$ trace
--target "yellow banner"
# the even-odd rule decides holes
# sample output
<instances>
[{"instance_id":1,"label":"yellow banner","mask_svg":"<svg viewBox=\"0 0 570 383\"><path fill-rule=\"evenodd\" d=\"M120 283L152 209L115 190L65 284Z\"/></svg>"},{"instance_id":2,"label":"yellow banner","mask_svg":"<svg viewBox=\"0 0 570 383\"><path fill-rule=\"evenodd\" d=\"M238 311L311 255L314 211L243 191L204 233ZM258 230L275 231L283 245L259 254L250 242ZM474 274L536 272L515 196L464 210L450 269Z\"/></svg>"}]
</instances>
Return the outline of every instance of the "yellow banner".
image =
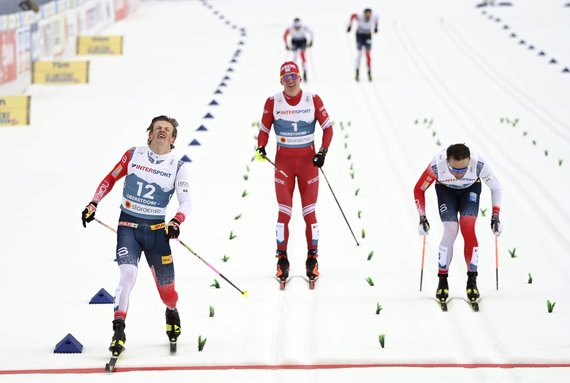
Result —
<instances>
[{"instance_id":1,"label":"yellow banner","mask_svg":"<svg viewBox=\"0 0 570 383\"><path fill-rule=\"evenodd\" d=\"M20 125L30 125L30 116L31 96L0 96L0 127Z\"/></svg>"},{"instance_id":2,"label":"yellow banner","mask_svg":"<svg viewBox=\"0 0 570 383\"><path fill-rule=\"evenodd\" d=\"M37 61L33 63L32 72L32 84L84 84L89 82L89 61Z\"/></svg>"},{"instance_id":3,"label":"yellow banner","mask_svg":"<svg viewBox=\"0 0 570 383\"><path fill-rule=\"evenodd\" d=\"M123 51L123 36L79 36L77 39L77 55L122 55Z\"/></svg>"}]
</instances>

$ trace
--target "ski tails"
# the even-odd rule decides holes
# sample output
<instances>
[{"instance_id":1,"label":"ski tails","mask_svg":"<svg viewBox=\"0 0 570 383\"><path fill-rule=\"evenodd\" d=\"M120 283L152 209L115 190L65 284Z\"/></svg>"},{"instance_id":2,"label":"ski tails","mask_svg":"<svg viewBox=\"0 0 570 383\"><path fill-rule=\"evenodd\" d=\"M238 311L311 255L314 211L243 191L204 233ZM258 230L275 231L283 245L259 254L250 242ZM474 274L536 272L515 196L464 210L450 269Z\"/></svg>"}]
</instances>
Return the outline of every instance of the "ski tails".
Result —
<instances>
[{"instance_id":1,"label":"ski tails","mask_svg":"<svg viewBox=\"0 0 570 383\"><path fill-rule=\"evenodd\" d=\"M318 277L319 276L315 277L308 278L309 289L313 290L314 288L315 290L317 279L318 281Z\"/></svg>"},{"instance_id":2,"label":"ski tails","mask_svg":"<svg viewBox=\"0 0 570 383\"><path fill-rule=\"evenodd\" d=\"M113 353L108 363L106 363L105 367L105 371L110 372L114 372L116 368L116 364L117 364L122 354L122 351L118 353Z\"/></svg>"},{"instance_id":3,"label":"ski tails","mask_svg":"<svg viewBox=\"0 0 570 383\"><path fill-rule=\"evenodd\" d=\"M435 298L434 300L436 301L443 312L447 312L448 310L448 302L453 298L445 299L439 299ZM473 300L463 299L462 297L461 301L462 300L469 304L473 311L478 313L480 309L479 304L479 300Z\"/></svg>"},{"instance_id":4,"label":"ski tails","mask_svg":"<svg viewBox=\"0 0 570 383\"><path fill-rule=\"evenodd\" d=\"M276 277L278 278L276 278L279 284L280 290L285 290L291 278L283 279ZM316 283L318 279L318 277L314 277L316 278L303 278L307 281L309 289L313 290L316 286Z\"/></svg>"},{"instance_id":5,"label":"ski tails","mask_svg":"<svg viewBox=\"0 0 570 383\"><path fill-rule=\"evenodd\" d=\"M285 290L286 286L290 279L291 278L284 278L276 277L277 282L278 280L280 290Z\"/></svg>"},{"instance_id":6,"label":"ski tails","mask_svg":"<svg viewBox=\"0 0 570 383\"><path fill-rule=\"evenodd\" d=\"M476 312L479 312L479 304L478 300L470 300L468 303L470 304L472 309Z\"/></svg>"}]
</instances>

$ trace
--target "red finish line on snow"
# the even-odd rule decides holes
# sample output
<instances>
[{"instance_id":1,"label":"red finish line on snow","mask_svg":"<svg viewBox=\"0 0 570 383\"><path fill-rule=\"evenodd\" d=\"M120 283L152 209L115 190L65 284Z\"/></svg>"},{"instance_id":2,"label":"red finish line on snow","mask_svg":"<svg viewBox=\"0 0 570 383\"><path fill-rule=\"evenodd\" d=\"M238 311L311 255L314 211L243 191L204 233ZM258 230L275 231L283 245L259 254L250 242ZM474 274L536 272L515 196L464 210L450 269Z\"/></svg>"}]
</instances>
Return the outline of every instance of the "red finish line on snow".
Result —
<instances>
[{"instance_id":1,"label":"red finish line on snow","mask_svg":"<svg viewBox=\"0 0 570 383\"><path fill-rule=\"evenodd\" d=\"M455 368L476 369L480 368L497 369L504 369L527 368L535 369L548 368L570 368L570 363L382 363L378 364L314 364L310 365L298 364L270 365L211 365L189 366L119 367L112 373L129 372L152 371L216 371L239 370L324 370L343 369L366 368ZM79 368L57 369L32 369L10 370L0 370L0 375L60 374L91 374L100 373L109 374L102 368Z\"/></svg>"}]
</instances>

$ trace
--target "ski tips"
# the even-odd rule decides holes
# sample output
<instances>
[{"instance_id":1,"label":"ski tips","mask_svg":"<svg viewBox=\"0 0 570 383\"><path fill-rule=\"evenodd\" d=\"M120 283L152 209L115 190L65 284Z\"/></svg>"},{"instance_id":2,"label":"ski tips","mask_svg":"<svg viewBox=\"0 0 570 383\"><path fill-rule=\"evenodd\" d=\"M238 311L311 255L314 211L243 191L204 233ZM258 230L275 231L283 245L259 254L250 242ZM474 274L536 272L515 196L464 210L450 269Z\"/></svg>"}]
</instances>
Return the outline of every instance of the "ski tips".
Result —
<instances>
[{"instance_id":1,"label":"ski tips","mask_svg":"<svg viewBox=\"0 0 570 383\"><path fill-rule=\"evenodd\" d=\"M247 290L244 290L242 293L243 296L246 297L247 297L248 293Z\"/></svg>"}]
</instances>

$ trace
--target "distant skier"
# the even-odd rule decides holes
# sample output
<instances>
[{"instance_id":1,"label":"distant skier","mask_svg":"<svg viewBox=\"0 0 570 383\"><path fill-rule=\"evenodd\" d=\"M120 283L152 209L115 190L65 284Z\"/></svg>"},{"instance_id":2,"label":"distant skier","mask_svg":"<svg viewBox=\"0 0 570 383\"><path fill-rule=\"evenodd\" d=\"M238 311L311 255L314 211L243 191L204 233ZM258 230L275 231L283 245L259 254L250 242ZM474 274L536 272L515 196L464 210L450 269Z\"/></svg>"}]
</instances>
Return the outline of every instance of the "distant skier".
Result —
<instances>
[{"instance_id":1,"label":"distant skier","mask_svg":"<svg viewBox=\"0 0 570 383\"><path fill-rule=\"evenodd\" d=\"M499 217L502 193L500 184L488 164L480 155L471 152L465 144L454 144L436 154L415 185L414 192L415 203L420 217L419 232L422 236L428 234L430 226L426 217L425 204L425 191L435 182L440 217L443 223L443 237L439 246L439 268L438 272L439 284L435 296L444 303L448 296L449 290L447 278L450 264L453 256L453 246L460 228L464 239L464 255L468 270L466 291L469 300L474 303L480 296L476 283L478 272L478 243L475 231L475 225L478 214L482 179L491 191L492 207L491 228L494 235L501 235L502 227Z\"/></svg>"},{"instance_id":2,"label":"distant skier","mask_svg":"<svg viewBox=\"0 0 570 383\"><path fill-rule=\"evenodd\" d=\"M369 81L372 81L371 62L372 31L377 34L378 30L378 23L379 19L377 15L373 15L371 8L366 8L361 15L355 14L357 13L352 14L347 28L347 32L351 32L353 20L356 20L357 24L356 35L357 55L355 69L356 69L355 78L357 82L360 79L359 72L363 50L365 51Z\"/></svg>"},{"instance_id":3,"label":"distant skier","mask_svg":"<svg viewBox=\"0 0 570 383\"><path fill-rule=\"evenodd\" d=\"M301 65L303 69L303 77L304 81L307 81L306 49L312 47L313 43L313 32L308 26L301 22L300 18L295 18L293 22L285 31L283 37L287 51L293 51L292 61L297 62L299 55L301 59Z\"/></svg>"},{"instance_id":4,"label":"distant skier","mask_svg":"<svg viewBox=\"0 0 570 383\"><path fill-rule=\"evenodd\" d=\"M274 126L277 143L275 162L276 166L285 173L287 177L275 170L275 188L278 205L278 216L276 228L277 250L277 277L283 282L287 280L290 267L287 252L289 232L288 224L291 218L293 193L295 188L295 180L297 180L306 228L305 232L308 250L306 265L306 273L310 280L319 277L317 257L319 233L315 210L318 195L319 175L318 169L324 165L326 155L333 136L332 124L321 99L318 95L302 91L300 87L301 80L298 65L290 61L284 63L280 69L280 80L284 90L266 99L258 137L258 147L255 153L259 160L266 157L266 148L272 124ZM323 129L322 143L317 153L315 149L314 134L315 127L317 120Z\"/></svg>"},{"instance_id":5,"label":"distant skier","mask_svg":"<svg viewBox=\"0 0 570 383\"><path fill-rule=\"evenodd\" d=\"M94 219L98 204L112 189L116 181L126 176L123 189L123 195L117 233L116 261L119 267L120 277L114 303L113 338L109 349L115 355L119 355L123 350L126 339L124 330L130 294L136 280L140 258L143 251L156 283L159 294L166 307L166 331L170 341L175 343L181 331L179 314L176 307L178 295L175 289L174 265L169 240L177 238L180 232L180 226L190 211L190 197L187 165L171 152L177 135L177 120L166 116L154 117L148 129L148 146L135 147L128 149L113 169L101 182L96 190L93 199L82 212L83 227ZM166 225L164 220L168 203L175 191L179 202L178 212Z\"/></svg>"}]
</instances>

